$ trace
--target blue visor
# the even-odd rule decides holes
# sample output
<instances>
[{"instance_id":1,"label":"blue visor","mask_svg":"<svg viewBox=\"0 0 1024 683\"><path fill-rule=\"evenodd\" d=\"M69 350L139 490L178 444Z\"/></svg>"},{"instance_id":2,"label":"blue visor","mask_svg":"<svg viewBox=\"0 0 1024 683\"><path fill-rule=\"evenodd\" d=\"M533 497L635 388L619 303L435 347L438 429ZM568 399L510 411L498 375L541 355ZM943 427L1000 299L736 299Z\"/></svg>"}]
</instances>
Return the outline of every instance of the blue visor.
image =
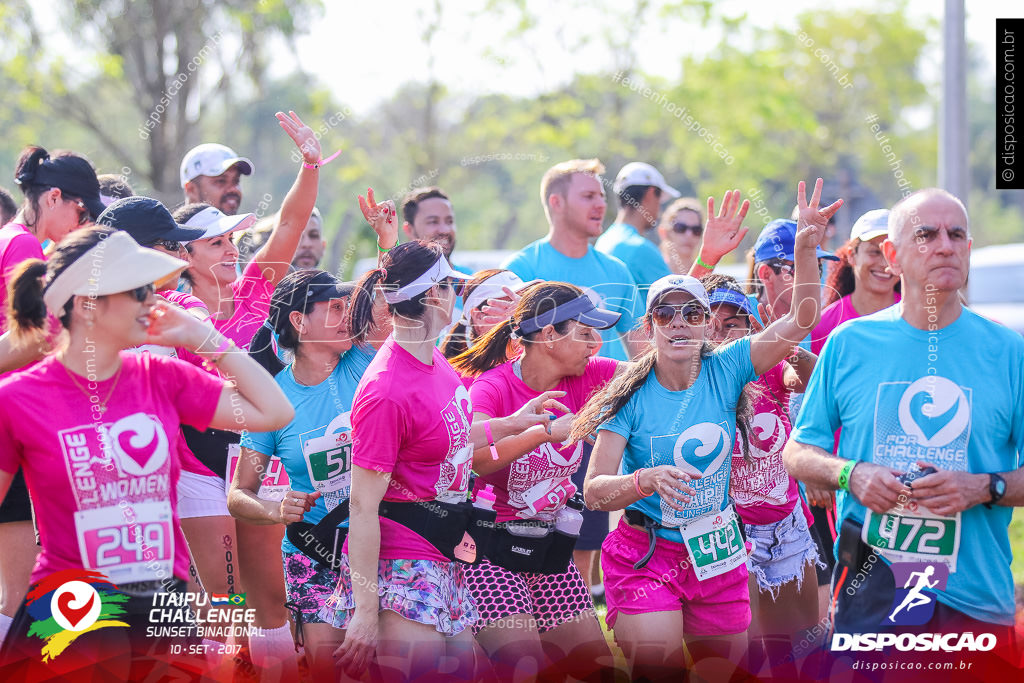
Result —
<instances>
[{"instance_id":1,"label":"blue visor","mask_svg":"<svg viewBox=\"0 0 1024 683\"><path fill-rule=\"evenodd\" d=\"M717 288L710 293L709 300L710 305L723 304L729 304L735 306L740 310L749 315L753 315L753 311L747 296L734 290L726 288Z\"/></svg>"},{"instance_id":2,"label":"blue visor","mask_svg":"<svg viewBox=\"0 0 1024 683\"><path fill-rule=\"evenodd\" d=\"M619 320L621 314L597 307L588 296L585 294L547 310L534 317L525 319L518 325L517 333L521 335L531 334L542 329L546 326L574 319L583 324L602 330L614 326Z\"/></svg>"}]
</instances>

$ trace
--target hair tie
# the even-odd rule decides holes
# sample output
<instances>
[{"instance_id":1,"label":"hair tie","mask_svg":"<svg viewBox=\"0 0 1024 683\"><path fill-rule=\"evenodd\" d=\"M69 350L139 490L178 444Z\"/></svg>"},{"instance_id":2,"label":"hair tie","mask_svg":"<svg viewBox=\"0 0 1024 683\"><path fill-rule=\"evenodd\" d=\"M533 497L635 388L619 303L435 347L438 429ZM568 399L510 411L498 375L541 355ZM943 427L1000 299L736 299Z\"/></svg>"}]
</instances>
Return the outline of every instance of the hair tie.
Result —
<instances>
[{"instance_id":1,"label":"hair tie","mask_svg":"<svg viewBox=\"0 0 1024 683\"><path fill-rule=\"evenodd\" d=\"M386 280L388 276L387 269L383 267L379 267L377 270L380 272L381 276L382 279Z\"/></svg>"}]
</instances>

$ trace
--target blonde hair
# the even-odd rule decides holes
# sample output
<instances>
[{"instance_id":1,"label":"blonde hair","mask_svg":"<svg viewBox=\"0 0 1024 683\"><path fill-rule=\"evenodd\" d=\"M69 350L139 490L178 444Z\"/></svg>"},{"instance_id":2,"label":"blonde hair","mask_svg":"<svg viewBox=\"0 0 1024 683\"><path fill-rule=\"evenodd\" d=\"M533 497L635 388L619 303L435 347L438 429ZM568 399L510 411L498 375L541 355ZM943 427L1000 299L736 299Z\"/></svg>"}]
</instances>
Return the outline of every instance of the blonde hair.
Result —
<instances>
[{"instance_id":1,"label":"blonde hair","mask_svg":"<svg viewBox=\"0 0 1024 683\"><path fill-rule=\"evenodd\" d=\"M662 214L662 224L669 228L671 227L671 222L675 217L676 214L683 210L689 210L695 212L698 216L701 223L704 224L704 210L707 206L702 206L701 202L695 198L691 197L684 197L675 200L670 204L666 208Z\"/></svg>"},{"instance_id":2,"label":"blonde hair","mask_svg":"<svg viewBox=\"0 0 1024 683\"><path fill-rule=\"evenodd\" d=\"M546 171L541 181L540 194L546 216L550 220L549 197L556 193L563 198L567 196L567 191L574 174L581 173L599 178L606 170L603 164L596 158L590 159L575 159L558 163Z\"/></svg>"}]
</instances>

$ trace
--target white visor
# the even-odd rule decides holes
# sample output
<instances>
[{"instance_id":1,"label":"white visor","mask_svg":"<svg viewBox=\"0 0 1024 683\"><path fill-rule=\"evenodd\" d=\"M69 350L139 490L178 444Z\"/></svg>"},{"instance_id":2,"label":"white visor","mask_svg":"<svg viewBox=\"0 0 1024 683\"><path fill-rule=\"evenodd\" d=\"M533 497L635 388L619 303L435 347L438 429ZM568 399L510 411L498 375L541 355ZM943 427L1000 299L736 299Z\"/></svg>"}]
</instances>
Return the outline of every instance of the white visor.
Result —
<instances>
[{"instance_id":1,"label":"white visor","mask_svg":"<svg viewBox=\"0 0 1024 683\"><path fill-rule=\"evenodd\" d=\"M247 229L257 222L257 217L252 213L228 216L218 209L212 206L204 209L193 216L182 225L189 227L203 229L205 233L196 240L207 239L220 236L234 231Z\"/></svg>"},{"instance_id":2,"label":"white visor","mask_svg":"<svg viewBox=\"0 0 1024 683\"><path fill-rule=\"evenodd\" d=\"M451 268L446 258L442 256L437 262L412 282L395 290L384 290L385 301L390 304L396 304L413 298L426 291L448 277L456 279L467 280L472 277L456 271Z\"/></svg>"},{"instance_id":3,"label":"white visor","mask_svg":"<svg viewBox=\"0 0 1024 683\"><path fill-rule=\"evenodd\" d=\"M460 322L467 324L470 320L470 313L485 303L488 299L505 297L504 287L517 293L542 280L532 280L528 282L524 282L511 271L502 271L488 278L477 285L463 304L463 310Z\"/></svg>"}]
</instances>

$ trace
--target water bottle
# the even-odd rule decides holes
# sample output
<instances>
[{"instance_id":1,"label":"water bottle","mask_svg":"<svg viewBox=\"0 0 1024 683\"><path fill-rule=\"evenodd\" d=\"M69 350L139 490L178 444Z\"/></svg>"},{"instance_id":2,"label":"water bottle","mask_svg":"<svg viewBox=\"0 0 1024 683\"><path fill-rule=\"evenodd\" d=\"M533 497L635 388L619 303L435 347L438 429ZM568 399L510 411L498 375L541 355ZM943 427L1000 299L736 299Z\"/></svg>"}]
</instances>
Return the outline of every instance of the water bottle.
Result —
<instances>
[{"instance_id":1,"label":"water bottle","mask_svg":"<svg viewBox=\"0 0 1024 683\"><path fill-rule=\"evenodd\" d=\"M561 533L572 536L578 536L582 527L583 519L582 510L584 506L584 501L581 493L577 493L566 502L566 506L560 509L556 517L556 529Z\"/></svg>"},{"instance_id":2,"label":"water bottle","mask_svg":"<svg viewBox=\"0 0 1024 683\"><path fill-rule=\"evenodd\" d=\"M493 511L496 500L492 485L489 484L475 494L474 507L481 509Z\"/></svg>"}]
</instances>

